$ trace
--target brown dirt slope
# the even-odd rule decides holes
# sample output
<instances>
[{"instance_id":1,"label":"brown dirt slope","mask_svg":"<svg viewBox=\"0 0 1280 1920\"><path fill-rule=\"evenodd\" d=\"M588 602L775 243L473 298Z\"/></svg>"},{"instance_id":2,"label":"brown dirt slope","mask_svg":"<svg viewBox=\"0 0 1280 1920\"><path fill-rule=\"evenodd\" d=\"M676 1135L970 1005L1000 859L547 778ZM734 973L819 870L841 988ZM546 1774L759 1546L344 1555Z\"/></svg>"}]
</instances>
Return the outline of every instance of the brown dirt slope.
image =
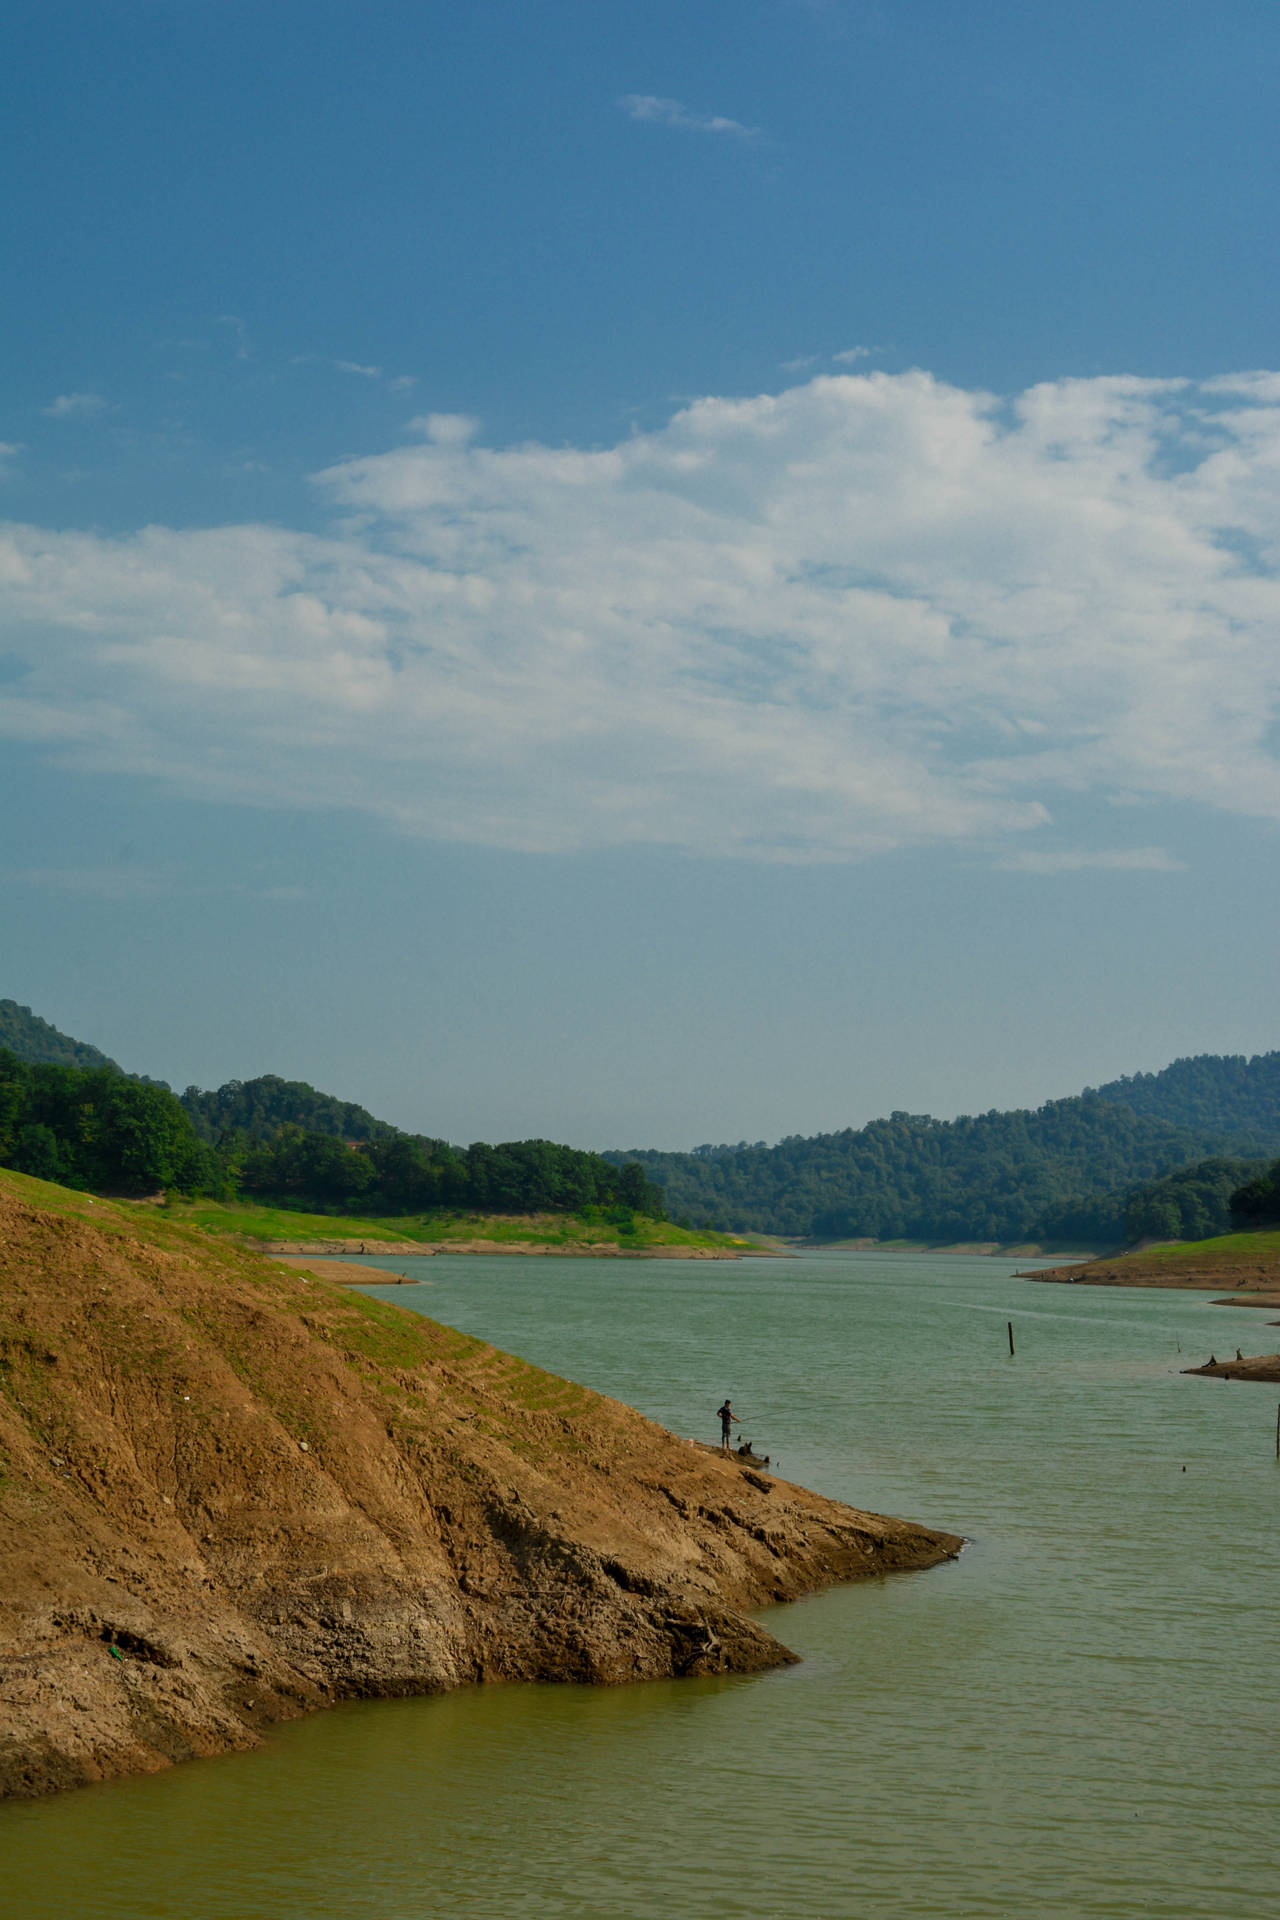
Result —
<instances>
[{"instance_id":1,"label":"brown dirt slope","mask_svg":"<svg viewBox=\"0 0 1280 1920\"><path fill-rule=\"evenodd\" d=\"M406 1311L152 1218L0 1174L0 1793L31 1794L253 1744L258 1726L341 1698L435 1691L467 1681L542 1678L594 1681L765 1668L791 1656L743 1611L838 1579L933 1564L959 1550L957 1537L862 1513L693 1448L626 1407Z\"/></svg>"}]
</instances>

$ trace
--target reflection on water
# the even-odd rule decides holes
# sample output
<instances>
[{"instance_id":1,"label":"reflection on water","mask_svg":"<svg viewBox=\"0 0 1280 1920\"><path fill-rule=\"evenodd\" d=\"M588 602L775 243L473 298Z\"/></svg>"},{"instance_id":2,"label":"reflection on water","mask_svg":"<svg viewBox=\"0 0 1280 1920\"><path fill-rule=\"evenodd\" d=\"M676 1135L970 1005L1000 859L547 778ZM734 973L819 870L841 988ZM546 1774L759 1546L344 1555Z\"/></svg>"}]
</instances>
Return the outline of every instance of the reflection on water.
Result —
<instances>
[{"instance_id":1,"label":"reflection on water","mask_svg":"<svg viewBox=\"0 0 1280 1920\"><path fill-rule=\"evenodd\" d=\"M1211 1349L1268 1345L1263 1316L1182 1293L1037 1287L990 1259L834 1254L727 1265L449 1257L419 1263L433 1289L384 1293L637 1403L678 1431L714 1436L714 1410L727 1390L786 1474L846 1499L962 1530L973 1542L953 1567L828 1593L768 1615L805 1664L757 1679L656 1683L615 1691L525 1686L350 1707L281 1729L265 1750L0 1812L0 1912L27 1920L464 1920L817 1916L819 1920L1169 1916L1176 1920L1250 1920L1273 1912L1278 1877L1273 1813L1277 1571L1275 1399L1267 1388L1179 1377ZM1014 1320L1017 1355L1009 1359L1004 1320Z\"/></svg>"}]
</instances>

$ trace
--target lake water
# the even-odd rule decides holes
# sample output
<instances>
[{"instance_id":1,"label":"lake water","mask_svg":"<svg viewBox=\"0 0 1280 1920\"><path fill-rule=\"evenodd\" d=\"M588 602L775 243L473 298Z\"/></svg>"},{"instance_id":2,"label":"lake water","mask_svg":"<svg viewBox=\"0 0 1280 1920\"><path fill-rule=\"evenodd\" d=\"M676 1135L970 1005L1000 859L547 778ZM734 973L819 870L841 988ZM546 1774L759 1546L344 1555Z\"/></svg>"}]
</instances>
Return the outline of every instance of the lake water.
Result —
<instances>
[{"instance_id":1,"label":"lake water","mask_svg":"<svg viewBox=\"0 0 1280 1920\"><path fill-rule=\"evenodd\" d=\"M1012 1278L1012 1262L966 1257L817 1253L733 1264L450 1257L403 1263L433 1284L384 1294L630 1401L681 1433L716 1438L715 1408L728 1391L783 1474L860 1505L938 1523L972 1540L953 1566L832 1591L763 1616L804 1664L770 1675L597 1690L531 1685L348 1707L279 1729L263 1750L0 1811L0 1911L10 1920L607 1920L918 1920L1104 1920L1261 1920L1280 1911L1276 1697L1280 1647L1280 1489L1274 1388L1179 1377L1210 1354L1277 1346L1265 1311L1212 1307L1204 1294L1043 1286Z\"/></svg>"}]
</instances>

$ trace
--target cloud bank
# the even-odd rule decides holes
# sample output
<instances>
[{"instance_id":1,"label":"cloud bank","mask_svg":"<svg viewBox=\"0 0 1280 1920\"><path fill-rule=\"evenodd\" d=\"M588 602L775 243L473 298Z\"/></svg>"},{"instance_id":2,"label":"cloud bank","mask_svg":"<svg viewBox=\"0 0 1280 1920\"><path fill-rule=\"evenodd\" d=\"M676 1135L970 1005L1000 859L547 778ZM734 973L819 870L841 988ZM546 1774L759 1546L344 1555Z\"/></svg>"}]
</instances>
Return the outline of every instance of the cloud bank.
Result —
<instances>
[{"instance_id":1,"label":"cloud bank","mask_svg":"<svg viewBox=\"0 0 1280 1920\"><path fill-rule=\"evenodd\" d=\"M485 448L464 416L425 415L417 443L329 469L315 483L336 512L329 537L251 524L185 532L152 526L124 540L10 525L0 543L0 604L22 672L0 685L0 732L72 767L151 775L186 793L243 802L364 809L409 832L508 848L553 851L639 843L768 860L842 860L907 846L952 842L1031 872L1172 865L1159 849L1064 854L1051 822L1064 795L1187 802L1280 820L1275 718L1280 687L1280 375L1252 374L1203 384L1119 378L1042 384L1009 403L916 374L821 377L772 397L704 399L612 449Z\"/></svg>"}]
</instances>

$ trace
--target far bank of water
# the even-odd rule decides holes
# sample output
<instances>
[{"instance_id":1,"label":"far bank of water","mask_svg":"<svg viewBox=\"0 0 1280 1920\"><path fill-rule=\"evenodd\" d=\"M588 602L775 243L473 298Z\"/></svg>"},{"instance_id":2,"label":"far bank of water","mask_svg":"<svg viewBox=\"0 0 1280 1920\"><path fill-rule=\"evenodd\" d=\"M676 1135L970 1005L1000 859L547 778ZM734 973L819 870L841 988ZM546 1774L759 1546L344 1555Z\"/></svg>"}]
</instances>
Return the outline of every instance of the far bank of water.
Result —
<instances>
[{"instance_id":1,"label":"far bank of water","mask_svg":"<svg viewBox=\"0 0 1280 1920\"><path fill-rule=\"evenodd\" d=\"M283 1728L264 1751L0 1812L0 1913L30 1920L497 1920L691 1920L709 1913L766 1920L1027 1920L1160 1915L1182 1920L1259 1920L1274 1911L1280 1868L1273 1815L1280 1557L1274 1389L1180 1377L1209 1354L1275 1345L1266 1312L1217 1308L1188 1293L1040 1286L1011 1277L1016 1262L959 1256L823 1252L736 1264L459 1257L396 1261L432 1284L379 1292L637 1404L680 1433L715 1438L714 1410L727 1391L784 1474L849 1501L963 1530L973 1543L951 1568L833 1591L766 1617L805 1663L770 1676L601 1691L536 1687L465 1691L442 1699L358 1705Z\"/></svg>"}]
</instances>

